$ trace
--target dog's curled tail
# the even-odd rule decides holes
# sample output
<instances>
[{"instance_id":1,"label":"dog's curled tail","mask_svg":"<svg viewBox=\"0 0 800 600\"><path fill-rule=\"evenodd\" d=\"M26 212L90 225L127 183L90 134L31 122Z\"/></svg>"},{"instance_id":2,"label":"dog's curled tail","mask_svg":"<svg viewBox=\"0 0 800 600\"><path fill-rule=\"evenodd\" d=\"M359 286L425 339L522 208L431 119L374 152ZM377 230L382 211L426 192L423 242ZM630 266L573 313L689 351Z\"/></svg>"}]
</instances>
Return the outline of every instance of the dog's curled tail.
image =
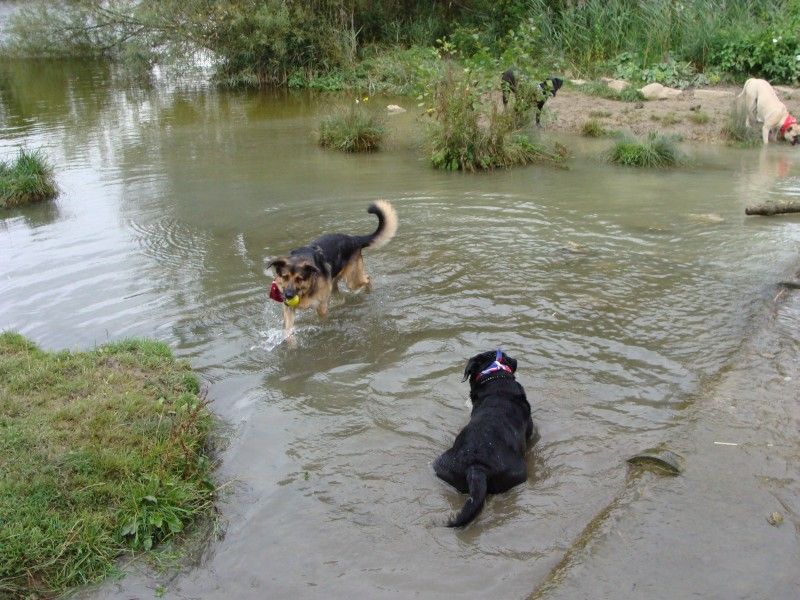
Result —
<instances>
[{"instance_id":1,"label":"dog's curled tail","mask_svg":"<svg viewBox=\"0 0 800 600\"><path fill-rule=\"evenodd\" d=\"M480 467L473 465L467 468L466 476L469 493L469 497L464 505L457 515L448 522L448 527L460 527L466 525L474 519L483 507L485 501L487 490L487 481L486 472Z\"/></svg>"},{"instance_id":2,"label":"dog's curled tail","mask_svg":"<svg viewBox=\"0 0 800 600\"><path fill-rule=\"evenodd\" d=\"M396 233L398 226L398 218L396 212L390 203L384 200L377 200L368 206L367 213L374 214L378 217L378 227L374 233L366 239L365 247L376 248L380 248L391 240Z\"/></svg>"}]
</instances>

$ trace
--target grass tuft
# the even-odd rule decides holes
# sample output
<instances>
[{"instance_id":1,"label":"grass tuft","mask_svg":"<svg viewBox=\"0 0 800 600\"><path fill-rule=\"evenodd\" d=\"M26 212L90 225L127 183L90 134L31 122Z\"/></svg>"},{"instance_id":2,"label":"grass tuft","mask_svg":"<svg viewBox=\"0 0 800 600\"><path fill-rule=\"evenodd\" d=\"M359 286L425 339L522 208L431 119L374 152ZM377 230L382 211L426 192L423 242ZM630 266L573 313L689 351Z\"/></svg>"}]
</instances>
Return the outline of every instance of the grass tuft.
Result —
<instances>
[{"instance_id":1,"label":"grass tuft","mask_svg":"<svg viewBox=\"0 0 800 600\"><path fill-rule=\"evenodd\" d=\"M185 526L211 510L214 491L211 475L212 466L205 449L213 418L199 394L198 381L186 365L175 362L167 346L157 342L134 340L107 345L90 352L44 352L18 334L0 333L0 553L0 596L36 598L59 595L71 587L96 582L114 569L115 560L125 552L146 550L182 531Z\"/></svg>"},{"instance_id":2,"label":"grass tuft","mask_svg":"<svg viewBox=\"0 0 800 600\"><path fill-rule=\"evenodd\" d=\"M342 108L322 120L319 130L319 144L323 147L328 147L347 152L368 152L377 151L380 147L386 134L386 126L383 116L359 103L354 103L348 107Z\"/></svg>"},{"instance_id":3,"label":"grass tuft","mask_svg":"<svg viewBox=\"0 0 800 600\"><path fill-rule=\"evenodd\" d=\"M684 160L676 144L671 138L657 134L650 134L645 140L625 139L616 143L608 154L608 159L611 163L626 166L653 168L664 168L678 165Z\"/></svg>"},{"instance_id":4,"label":"grass tuft","mask_svg":"<svg viewBox=\"0 0 800 600\"><path fill-rule=\"evenodd\" d=\"M706 124L710 122L710 116L707 112L698 111L696 112L691 112L688 117L694 124L701 125Z\"/></svg>"},{"instance_id":5,"label":"grass tuft","mask_svg":"<svg viewBox=\"0 0 800 600\"><path fill-rule=\"evenodd\" d=\"M760 132L760 128L749 128L745 126L747 113L744 103L738 102L734 100L727 118L722 128L722 132L727 139L729 145L746 148L750 148L758 146L762 143Z\"/></svg>"},{"instance_id":6,"label":"grass tuft","mask_svg":"<svg viewBox=\"0 0 800 600\"><path fill-rule=\"evenodd\" d=\"M54 198L58 193L52 167L42 152L37 150L31 152L21 149L16 159L11 162L0 161L0 208L10 208Z\"/></svg>"}]
</instances>

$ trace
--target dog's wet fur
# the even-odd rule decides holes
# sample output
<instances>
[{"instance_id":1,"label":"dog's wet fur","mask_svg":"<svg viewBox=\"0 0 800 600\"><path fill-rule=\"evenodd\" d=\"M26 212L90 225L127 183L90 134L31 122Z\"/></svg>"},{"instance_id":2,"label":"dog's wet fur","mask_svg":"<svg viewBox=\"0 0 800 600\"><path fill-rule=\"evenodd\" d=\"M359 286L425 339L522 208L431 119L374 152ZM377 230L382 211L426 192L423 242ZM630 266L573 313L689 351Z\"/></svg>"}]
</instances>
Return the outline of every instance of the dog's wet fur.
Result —
<instances>
[{"instance_id":1,"label":"dog's wet fur","mask_svg":"<svg viewBox=\"0 0 800 600\"><path fill-rule=\"evenodd\" d=\"M488 351L469 358L463 376L470 381L471 419L457 436L452 447L436 459L433 466L437 476L463 493L468 493L469 497L460 512L448 521L448 527L461 527L472 521L483 507L487 493L494 494L501 493L528 480L525 456L527 447L538 442L539 434L531 418L531 409L522 386L514 378L518 362L504 353L499 361L511 368L512 372L498 371L476 380L477 376L495 361L496 351Z\"/></svg>"},{"instance_id":2,"label":"dog's wet fur","mask_svg":"<svg viewBox=\"0 0 800 600\"><path fill-rule=\"evenodd\" d=\"M288 255L274 259L267 267L273 269L275 280L284 298L283 314L284 318L284 332L292 331L296 309L315 308L320 316L326 316L331 294L338 289L338 281L343 280L352 292L370 286L370 280L365 271L362 250L366 248L378 248L389 242L396 233L398 222L396 212L389 202L380 199L369 206L367 212L378 216L378 226L375 232L369 235L356 236L344 234L330 234L322 236L305 246L293 249ZM293 307L284 304L296 296L300 298L299 303Z\"/></svg>"},{"instance_id":3,"label":"dog's wet fur","mask_svg":"<svg viewBox=\"0 0 800 600\"><path fill-rule=\"evenodd\" d=\"M536 125L540 125L540 119L541 113L546 102L549 97L554 97L563 84L563 80L557 77L549 77L542 81L538 85L542 93L542 99L537 102L537 109L535 117ZM516 94L517 90L517 77L513 69L509 69L501 74L502 99L504 106L507 106L510 93Z\"/></svg>"}]
</instances>

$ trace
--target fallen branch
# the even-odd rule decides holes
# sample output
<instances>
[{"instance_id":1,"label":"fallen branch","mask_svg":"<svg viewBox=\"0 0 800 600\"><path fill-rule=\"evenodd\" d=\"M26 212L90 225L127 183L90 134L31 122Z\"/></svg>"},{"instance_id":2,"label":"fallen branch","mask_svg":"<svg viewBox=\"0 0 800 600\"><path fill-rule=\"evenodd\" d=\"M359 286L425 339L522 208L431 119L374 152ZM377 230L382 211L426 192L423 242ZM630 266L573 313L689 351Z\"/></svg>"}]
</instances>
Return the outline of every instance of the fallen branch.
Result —
<instances>
[{"instance_id":1,"label":"fallen branch","mask_svg":"<svg viewBox=\"0 0 800 600\"><path fill-rule=\"evenodd\" d=\"M760 204L746 207L745 211L746 215L758 215L769 216L777 214L792 213L800 212L800 200Z\"/></svg>"}]
</instances>

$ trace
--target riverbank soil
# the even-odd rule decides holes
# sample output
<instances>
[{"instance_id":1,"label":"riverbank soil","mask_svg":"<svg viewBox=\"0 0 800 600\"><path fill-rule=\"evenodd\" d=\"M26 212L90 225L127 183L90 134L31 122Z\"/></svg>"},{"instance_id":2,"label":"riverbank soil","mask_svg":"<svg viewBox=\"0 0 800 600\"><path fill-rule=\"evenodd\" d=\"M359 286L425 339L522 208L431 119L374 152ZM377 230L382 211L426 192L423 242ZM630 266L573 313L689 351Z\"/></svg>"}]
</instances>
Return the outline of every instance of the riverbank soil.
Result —
<instances>
[{"instance_id":1,"label":"riverbank soil","mask_svg":"<svg viewBox=\"0 0 800 600\"><path fill-rule=\"evenodd\" d=\"M624 102L583 94L575 86L565 86L545 105L550 114L545 118L546 129L580 134L583 124L590 120L595 120L608 130L626 131L638 135L645 135L653 131L668 134L677 134L685 141L712 143L725 143L723 129L736 98L741 91L741 86L719 86L694 90L685 90L675 98L634 102ZM775 89L791 114L800 115L800 89L781 86Z\"/></svg>"}]
</instances>

